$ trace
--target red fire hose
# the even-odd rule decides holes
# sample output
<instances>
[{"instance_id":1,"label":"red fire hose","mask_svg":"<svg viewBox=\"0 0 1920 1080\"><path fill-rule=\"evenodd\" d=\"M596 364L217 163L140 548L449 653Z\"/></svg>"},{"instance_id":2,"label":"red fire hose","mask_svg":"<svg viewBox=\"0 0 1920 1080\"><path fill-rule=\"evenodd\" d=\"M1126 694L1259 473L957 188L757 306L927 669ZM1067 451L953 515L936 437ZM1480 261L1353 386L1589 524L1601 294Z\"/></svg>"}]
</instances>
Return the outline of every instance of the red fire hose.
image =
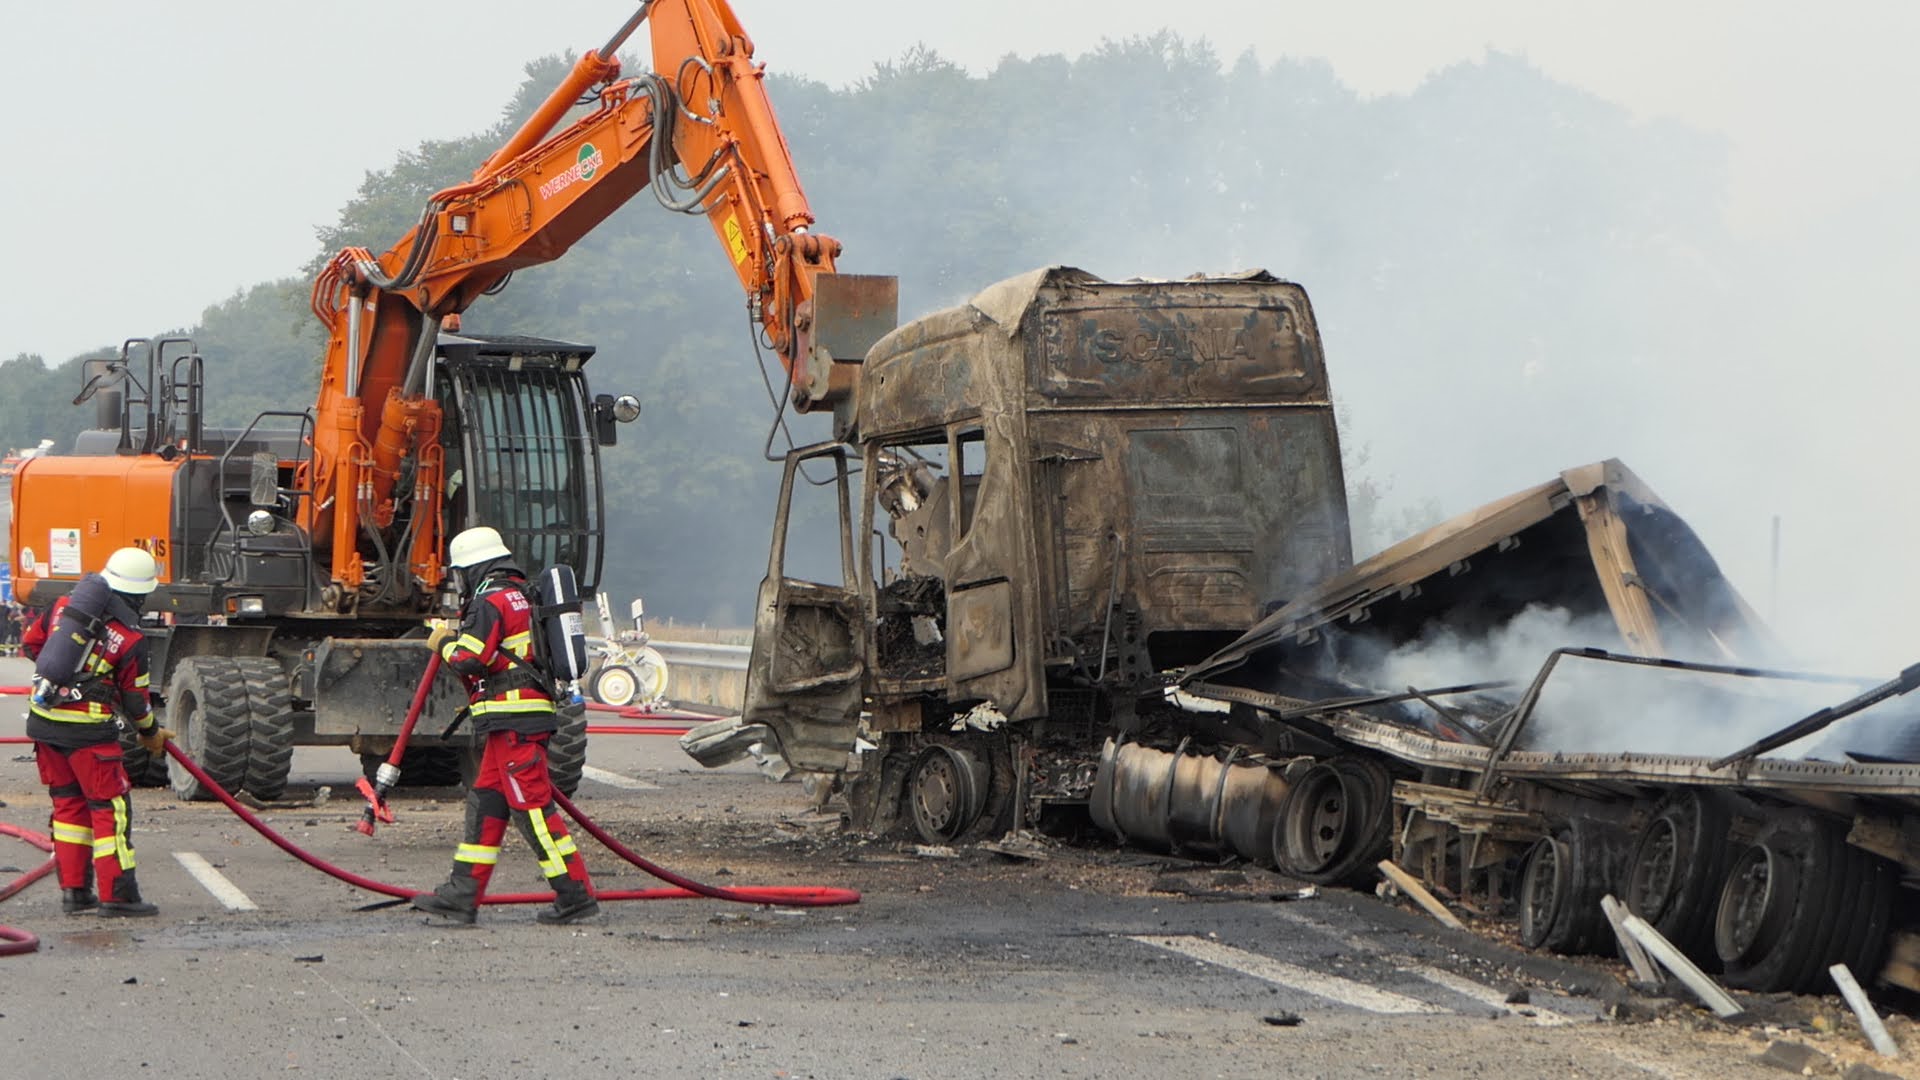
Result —
<instances>
[{"instance_id":1,"label":"red fire hose","mask_svg":"<svg viewBox=\"0 0 1920 1080\"><path fill-rule=\"evenodd\" d=\"M734 902L793 907L824 907L859 903L859 891L817 886L761 886L723 887L704 884L670 871L635 853L584 814L565 795L555 792L557 803L580 826L624 860L673 886L668 888L598 891L598 900L646 900L703 897ZM329 863L292 843L232 796L171 740L165 744L166 753L229 809L269 841L307 865L353 886L399 899L409 899L426 891L380 882ZM0 957L37 950L38 938L28 932L0 925ZM549 892L493 894L483 898L483 904L519 904L548 902L555 897ZM1 901L54 870L52 859L0 890ZM51 853L52 843L46 836L0 822L0 834L16 836ZM610 725L605 734L682 734L683 728ZM619 711L622 717L649 718L658 714L598 707L603 711ZM27 687L0 687L0 695L28 693ZM0 737L0 745L32 742L23 737Z\"/></svg>"},{"instance_id":2,"label":"red fire hose","mask_svg":"<svg viewBox=\"0 0 1920 1080\"><path fill-rule=\"evenodd\" d=\"M38 937L29 932L0 924L0 957L36 952L39 946ZM46 862L20 876L0 890L0 901L7 899L54 870L55 861L50 855ZM43 834L0 822L0 835L14 836L50 854L53 849L52 839Z\"/></svg>"},{"instance_id":3,"label":"red fire hose","mask_svg":"<svg viewBox=\"0 0 1920 1080\"><path fill-rule=\"evenodd\" d=\"M678 887L664 889L603 891L596 894L600 900L642 900L683 898L701 896L738 902L797 907L836 906L860 902L858 891L823 887L714 887L689 880L648 862L622 845L574 807L570 800L556 791L555 795L563 810L591 834L628 862ZM406 900L425 891L379 882L328 863L293 844L232 797L170 740L165 751L234 813L278 847L313 868L359 888ZM484 904L544 903L553 899L551 892L487 895Z\"/></svg>"}]
</instances>

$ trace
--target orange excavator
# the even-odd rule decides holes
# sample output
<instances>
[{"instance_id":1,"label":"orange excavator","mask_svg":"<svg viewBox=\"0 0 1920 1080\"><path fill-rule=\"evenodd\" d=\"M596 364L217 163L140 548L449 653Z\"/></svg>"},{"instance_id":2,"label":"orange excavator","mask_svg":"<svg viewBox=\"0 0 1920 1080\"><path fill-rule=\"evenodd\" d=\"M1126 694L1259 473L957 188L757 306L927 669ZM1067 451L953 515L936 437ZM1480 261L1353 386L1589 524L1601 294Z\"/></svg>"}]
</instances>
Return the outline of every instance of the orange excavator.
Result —
<instances>
[{"instance_id":1,"label":"orange excavator","mask_svg":"<svg viewBox=\"0 0 1920 1080\"><path fill-rule=\"evenodd\" d=\"M392 747L406 694L427 663L420 626L447 608L445 538L472 523L496 526L530 572L565 563L590 593L605 555L599 452L640 409L632 397L590 393L583 371L593 347L535 337L461 335L459 315L523 268L554 260L644 188L668 209L707 217L746 294L754 328L785 367L795 408L805 412L844 404L867 346L895 325L895 279L835 273L839 242L817 232L749 40L726 0L647 0L604 45L584 55L527 121L466 180L433 194L414 228L383 254L350 247L329 260L314 282L310 306L329 334L316 404L306 411L266 411L241 430L211 428L202 422L206 385L200 353L189 338L128 339L115 359L90 362L77 404L94 403L98 429L81 434L72 451L23 461L14 480L11 544L19 596L44 606L128 543L148 548L160 562L162 586L153 598L156 684L171 728L221 785L271 799L283 789L294 744L348 744L371 766ZM570 791L584 759L584 721L578 717L555 741L555 778ZM653 69L624 78L616 53L645 22L650 29ZM197 780L176 770L173 786L188 798L203 795ZM130 771L154 783L164 762L129 761ZM420 728L457 706L445 687ZM423 738L420 753L457 756L458 747Z\"/></svg>"}]
</instances>

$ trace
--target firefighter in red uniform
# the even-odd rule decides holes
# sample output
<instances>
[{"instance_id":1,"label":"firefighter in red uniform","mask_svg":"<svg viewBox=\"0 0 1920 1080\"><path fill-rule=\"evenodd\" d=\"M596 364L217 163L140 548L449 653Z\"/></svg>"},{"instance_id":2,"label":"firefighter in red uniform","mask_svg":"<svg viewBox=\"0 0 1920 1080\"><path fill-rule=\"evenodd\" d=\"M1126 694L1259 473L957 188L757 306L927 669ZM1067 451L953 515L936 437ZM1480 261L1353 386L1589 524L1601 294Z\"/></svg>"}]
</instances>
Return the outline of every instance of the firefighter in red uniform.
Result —
<instances>
[{"instance_id":1,"label":"firefighter in red uniform","mask_svg":"<svg viewBox=\"0 0 1920 1080\"><path fill-rule=\"evenodd\" d=\"M496 864L510 817L532 847L556 899L535 917L545 924L567 924L597 914L599 906L582 859L556 807L547 762L547 741L558 725L549 674L537 666L533 649L534 613L527 582L495 528L482 526L464 530L450 541L448 565L461 571L466 599L459 628L438 628L428 642L467 684L474 737L484 739L484 752L467 796L467 832L454 857L452 873L445 883L412 899L415 908L472 923Z\"/></svg>"},{"instance_id":2,"label":"firefighter in red uniform","mask_svg":"<svg viewBox=\"0 0 1920 1080\"><path fill-rule=\"evenodd\" d=\"M112 608L80 664L80 677L71 689L36 693L28 715L27 734L34 742L40 776L53 799L52 828L63 911L70 915L95 910L102 916L153 916L158 909L141 898L135 876L135 853L131 841L130 781L124 767L115 710L135 728L142 746L157 759L172 733L159 726L150 710L148 645L137 627L137 612L158 583L158 565L147 551L130 547L113 552L99 576L127 608L114 618ZM37 659L70 601L64 596L23 632L22 651ZM90 889L89 879L98 881L99 896Z\"/></svg>"}]
</instances>

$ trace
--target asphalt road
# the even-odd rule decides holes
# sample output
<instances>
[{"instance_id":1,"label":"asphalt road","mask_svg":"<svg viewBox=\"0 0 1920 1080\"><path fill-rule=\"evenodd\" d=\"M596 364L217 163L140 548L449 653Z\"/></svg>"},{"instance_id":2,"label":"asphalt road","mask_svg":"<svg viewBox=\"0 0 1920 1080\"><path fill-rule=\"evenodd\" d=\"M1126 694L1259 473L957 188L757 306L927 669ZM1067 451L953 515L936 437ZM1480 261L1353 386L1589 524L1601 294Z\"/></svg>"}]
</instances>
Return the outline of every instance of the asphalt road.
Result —
<instances>
[{"instance_id":1,"label":"asphalt road","mask_svg":"<svg viewBox=\"0 0 1920 1080\"><path fill-rule=\"evenodd\" d=\"M1289 884L1259 870L1210 868L1127 852L1060 849L1027 861L973 849L951 859L919 857L910 846L845 837L790 784L772 784L746 766L700 771L667 738L596 737L578 805L646 856L715 884L824 884L863 890L859 906L792 911L700 900L613 904L595 921L561 929L536 925L531 907L489 907L476 928L448 926L402 907L357 911L378 898L297 864L217 804L180 804L164 789L134 793L140 882L163 912L151 921L62 917L51 878L0 905L0 921L40 935L40 952L0 960L0 1078L337 1076L462 1078L799 1077L803 1078L1420 1076L1779 1077L1753 1062L1760 1036L1691 1022L1615 1023L1592 988L1617 985L1611 974L1518 955L1356 893L1278 901ZM268 820L316 854L378 879L425 888L443 877L461 825L457 790L401 790L396 821L370 839L356 833L358 760L342 749L297 751L293 786ZM45 830L47 806L26 746L0 746L0 821ZM582 844L601 888L646 888L651 881L584 837ZM535 887L534 859L510 837L495 883L501 892ZM0 884L41 858L25 845L0 837ZM21 734L17 698L0 700L0 734ZM24 663L0 660L0 685L23 680Z\"/></svg>"}]
</instances>

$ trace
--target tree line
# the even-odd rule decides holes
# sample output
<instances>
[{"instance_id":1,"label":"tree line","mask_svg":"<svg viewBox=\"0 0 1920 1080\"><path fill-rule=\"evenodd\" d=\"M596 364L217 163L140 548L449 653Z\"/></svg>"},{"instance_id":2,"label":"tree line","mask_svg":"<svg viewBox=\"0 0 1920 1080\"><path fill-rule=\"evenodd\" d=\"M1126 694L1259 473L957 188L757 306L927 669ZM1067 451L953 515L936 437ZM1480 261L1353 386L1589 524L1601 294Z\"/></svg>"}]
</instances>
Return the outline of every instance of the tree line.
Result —
<instances>
[{"instance_id":1,"label":"tree line","mask_svg":"<svg viewBox=\"0 0 1920 1080\"><path fill-rule=\"evenodd\" d=\"M822 230L845 242L841 270L899 275L903 318L959 302L991 282L1041 265L1066 262L1115 279L1263 267L1305 283L1316 303L1351 459L1359 547L1375 549L1431 514L1436 490L1405 490L1399 463L1502 433L1499 418L1521 412L1647 408L1644 379L1595 379L1594 371L1685 373L1700 298L1721 295L1736 253L1718 227L1724 151L1714 139L1669 124L1649 124L1502 53L1446 69L1406 95L1362 99L1319 60L1224 60L1209 47L1164 34L1113 42L1080 56L1009 57L981 76L917 48L844 88L775 75L769 86ZM596 390L637 393L647 410L605 459L610 531L606 588L683 620L743 625L763 569L778 468L762 460L774 421L742 296L705 221L664 212L648 197L635 199L557 262L517 273L508 289L465 313L467 331L525 333L598 345L588 371ZM570 57L536 60L494 130L423 143L367 177L320 236L309 266L209 305L190 332L205 354L212 419L242 425L260 410L310 404L325 341L307 309L308 276L342 245L387 249L412 225L429 193L468 176L570 66ZM54 366L27 354L1 364L0 446L70 439L92 411L63 408L79 385L76 357ZM1523 483L1579 461L1596 437L1582 425L1525 423L1515 428L1540 454ZM791 417L798 442L827 437L824 421ZM1499 455L1464 452L1467 471L1498 472Z\"/></svg>"}]
</instances>

